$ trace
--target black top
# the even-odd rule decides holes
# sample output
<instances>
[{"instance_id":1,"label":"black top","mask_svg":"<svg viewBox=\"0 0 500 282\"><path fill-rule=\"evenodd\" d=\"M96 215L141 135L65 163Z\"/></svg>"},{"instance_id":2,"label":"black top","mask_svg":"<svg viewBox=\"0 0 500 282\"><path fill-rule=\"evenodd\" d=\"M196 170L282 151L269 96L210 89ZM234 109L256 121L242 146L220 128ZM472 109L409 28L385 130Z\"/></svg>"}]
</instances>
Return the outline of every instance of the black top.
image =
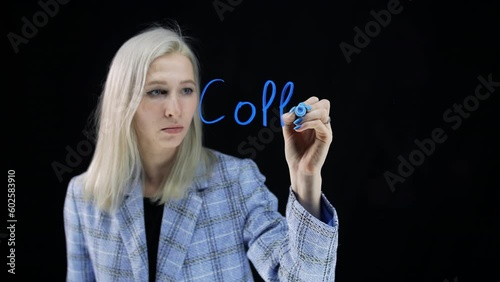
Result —
<instances>
[{"instance_id":1,"label":"black top","mask_svg":"<svg viewBox=\"0 0 500 282\"><path fill-rule=\"evenodd\" d=\"M162 218L164 205L159 205L156 203L151 202L149 198L144 198L144 206L145 226L147 247L148 251L149 273L149 281L154 282L156 278L156 268L158 247Z\"/></svg>"}]
</instances>

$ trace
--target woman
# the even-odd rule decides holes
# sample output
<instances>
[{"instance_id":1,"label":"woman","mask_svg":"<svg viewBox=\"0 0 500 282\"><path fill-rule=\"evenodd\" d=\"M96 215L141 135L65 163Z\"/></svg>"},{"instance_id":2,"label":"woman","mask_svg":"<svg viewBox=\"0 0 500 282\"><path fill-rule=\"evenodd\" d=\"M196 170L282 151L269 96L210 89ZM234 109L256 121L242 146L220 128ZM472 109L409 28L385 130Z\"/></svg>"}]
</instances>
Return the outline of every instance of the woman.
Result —
<instances>
[{"instance_id":1,"label":"woman","mask_svg":"<svg viewBox=\"0 0 500 282\"><path fill-rule=\"evenodd\" d=\"M338 223L335 210L321 192L321 170L332 140L328 101L312 97L304 101L309 111L300 120L292 110L282 116L286 158L289 168L291 185L285 218L277 210L277 199L264 184L265 179L252 160L233 157L202 146L202 125L198 110L200 87L198 60L179 30L160 27L153 27L138 34L123 44L112 61L97 112L97 141L94 155L86 172L73 178L69 183L64 208L64 216L67 251L67 281L253 281L250 261L265 281L333 281L336 262Z\"/></svg>"}]
</instances>

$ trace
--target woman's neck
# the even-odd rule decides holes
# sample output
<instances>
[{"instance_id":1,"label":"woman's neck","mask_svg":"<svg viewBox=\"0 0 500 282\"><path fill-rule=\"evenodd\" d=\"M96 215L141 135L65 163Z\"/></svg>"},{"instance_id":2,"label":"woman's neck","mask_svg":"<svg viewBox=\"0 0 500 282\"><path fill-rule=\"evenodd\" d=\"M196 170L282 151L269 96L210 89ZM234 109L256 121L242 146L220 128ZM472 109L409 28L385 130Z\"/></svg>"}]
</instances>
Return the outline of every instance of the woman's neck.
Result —
<instances>
[{"instance_id":1,"label":"woman's neck","mask_svg":"<svg viewBox=\"0 0 500 282\"><path fill-rule=\"evenodd\" d=\"M143 193L146 197L154 195L159 189L164 180L169 174L173 166L175 156L176 152L174 149L169 152L145 152L142 154L142 159L144 175L143 184Z\"/></svg>"}]
</instances>

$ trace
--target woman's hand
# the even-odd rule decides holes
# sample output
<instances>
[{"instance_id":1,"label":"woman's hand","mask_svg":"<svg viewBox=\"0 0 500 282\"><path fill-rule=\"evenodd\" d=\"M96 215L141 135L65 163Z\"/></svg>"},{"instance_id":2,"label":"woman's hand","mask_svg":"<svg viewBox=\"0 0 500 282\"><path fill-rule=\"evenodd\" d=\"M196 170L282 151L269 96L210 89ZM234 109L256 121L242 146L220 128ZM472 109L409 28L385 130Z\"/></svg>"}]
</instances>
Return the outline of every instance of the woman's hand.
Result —
<instances>
[{"instance_id":1,"label":"woman's hand","mask_svg":"<svg viewBox=\"0 0 500 282\"><path fill-rule=\"evenodd\" d=\"M333 139L332 129L330 123L330 102L326 99L319 100L318 98L313 96L303 102L310 107L306 114L300 119L296 115L294 111L284 114L282 117L284 124L283 131L285 146L285 156L289 167L291 180L292 189L296 194L300 203L312 214L320 219L321 179L321 169L324 163L329 150L330 145Z\"/></svg>"}]
</instances>

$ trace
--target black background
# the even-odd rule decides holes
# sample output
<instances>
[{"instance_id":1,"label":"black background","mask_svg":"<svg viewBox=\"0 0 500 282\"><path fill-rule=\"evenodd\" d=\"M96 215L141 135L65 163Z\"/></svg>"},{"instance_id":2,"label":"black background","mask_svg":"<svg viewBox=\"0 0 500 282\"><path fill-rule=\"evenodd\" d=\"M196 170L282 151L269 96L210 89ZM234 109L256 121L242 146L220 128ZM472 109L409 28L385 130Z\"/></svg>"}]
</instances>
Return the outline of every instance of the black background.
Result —
<instances>
[{"instance_id":1,"label":"black background","mask_svg":"<svg viewBox=\"0 0 500 282\"><path fill-rule=\"evenodd\" d=\"M238 146L253 136L269 138L254 158L267 180L268 186L280 199L280 212L284 211L289 183L281 131L269 136L262 132L262 93L265 82L270 79L276 83L278 93L270 109L278 107L282 87L290 80L295 84L294 93L287 109L313 95L330 100L334 139L323 172L323 190L339 213L340 230L336 281L481 281L498 279L499 240L498 127L499 86L454 131L443 118L444 112L474 93L480 76L499 81L499 9L497 1L401 1L402 12L392 15L390 22L348 63L339 46L343 42L354 45L355 26L362 29L374 19L369 11L387 9L388 1L233 1L234 7L219 17L211 1L74 1L59 5L59 9L16 53L7 36L11 32L22 36L23 16L32 21L34 13L42 10L37 1L8 1L7 22L3 44L6 63L2 77L7 85L3 137L7 140L5 170L14 169L16 176L16 278L32 276L44 281L65 281L66 261L62 211L67 184L71 177L85 171L91 155L80 155L81 159L72 164L67 160L68 148L75 149L88 140L84 132L105 78L109 62L122 43L150 24L173 19L180 23L186 34L196 39L195 48L202 64L202 85L215 78L224 79L224 83L213 84L204 101L205 117L211 120L225 114L223 121L205 126L205 145L240 158L250 156ZM397 174L399 154L405 158L418 148L413 141L429 138L434 128L442 128L447 137L403 183L397 183L392 191L383 175L387 170ZM240 100L252 102L258 111L253 122L246 126L236 124L232 113ZM7 241L3 237L1 245L1 274L6 274ZM72 168L58 179L52 166L56 162ZM242 109L239 115L243 121L250 112ZM7 204L6 189L1 195ZM9 235L3 227L0 233ZM270 111L268 118L277 116Z\"/></svg>"}]
</instances>

